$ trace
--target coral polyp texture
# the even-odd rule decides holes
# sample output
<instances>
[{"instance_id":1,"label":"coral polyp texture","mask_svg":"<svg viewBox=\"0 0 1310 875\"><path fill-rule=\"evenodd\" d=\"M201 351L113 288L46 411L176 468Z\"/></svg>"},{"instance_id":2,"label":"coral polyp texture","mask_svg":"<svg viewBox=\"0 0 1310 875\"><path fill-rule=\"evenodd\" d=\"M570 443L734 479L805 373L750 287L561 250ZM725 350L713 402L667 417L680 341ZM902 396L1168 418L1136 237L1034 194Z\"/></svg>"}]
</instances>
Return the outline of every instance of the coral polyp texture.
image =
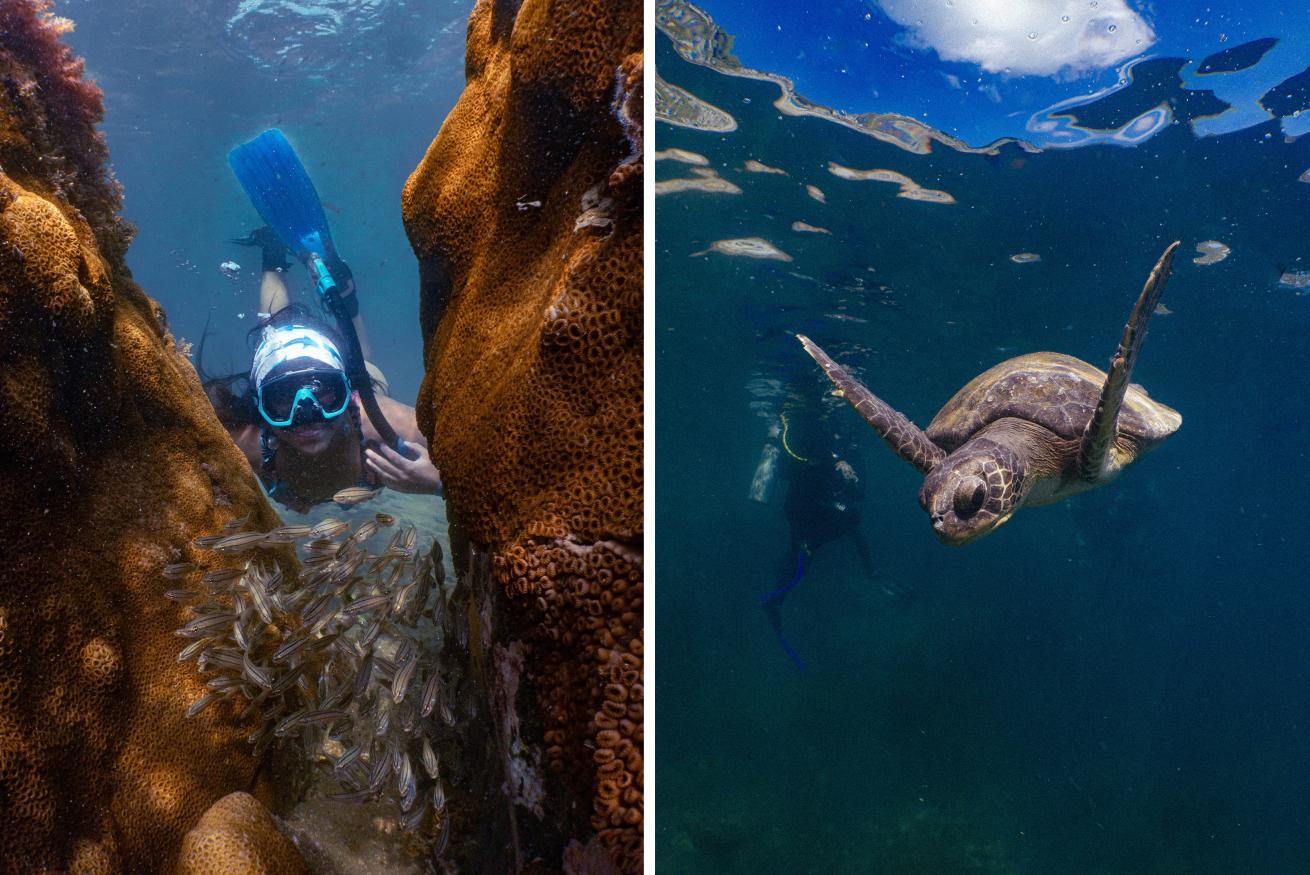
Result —
<instances>
[{"instance_id":1,"label":"coral polyp texture","mask_svg":"<svg viewBox=\"0 0 1310 875\"><path fill-rule=\"evenodd\" d=\"M510 4L480 0L469 20L465 90L405 188L402 203L406 229L419 260L426 375L416 407L443 475L451 524L475 545L464 572L475 587L471 610L488 609L476 624L488 658L489 695L504 753L505 785L511 789L519 860L537 859L558 871L570 859L606 853L620 872L640 872L642 823L642 420L641 3L600 0L562 6L543 0Z\"/></svg>"},{"instance_id":2,"label":"coral polyp texture","mask_svg":"<svg viewBox=\"0 0 1310 875\"><path fill-rule=\"evenodd\" d=\"M249 512L254 525L278 524L248 465L212 413L191 364L179 352L157 306L135 285L123 261L131 233L118 217L119 193L105 166L105 145L94 127L101 114L100 96L58 38L67 25L30 0L0 1L0 419L0 639L0 871L155 872L193 871L298 872L298 857L263 841L272 819L226 845L212 836L247 824L216 817L200 846L210 862L221 858L223 847L243 848L242 864L188 870L180 854L183 839L215 801L234 791L258 788L257 767L235 706L226 702L189 720L185 712L207 687L191 665L178 663L179 640L172 632L186 621L187 610L163 598L165 565L198 561L192 538ZM284 855L275 865L259 851Z\"/></svg>"},{"instance_id":3,"label":"coral polyp texture","mask_svg":"<svg viewBox=\"0 0 1310 875\"><path fill-rule=\"evenodd\" d=\"M305 871L298 854L288 838L277 829L267 809L256 799L244 792L236 792L225 796L208 809L195 827L185 835L178 875L301 875Z\"/></svg>"}]
</instances>

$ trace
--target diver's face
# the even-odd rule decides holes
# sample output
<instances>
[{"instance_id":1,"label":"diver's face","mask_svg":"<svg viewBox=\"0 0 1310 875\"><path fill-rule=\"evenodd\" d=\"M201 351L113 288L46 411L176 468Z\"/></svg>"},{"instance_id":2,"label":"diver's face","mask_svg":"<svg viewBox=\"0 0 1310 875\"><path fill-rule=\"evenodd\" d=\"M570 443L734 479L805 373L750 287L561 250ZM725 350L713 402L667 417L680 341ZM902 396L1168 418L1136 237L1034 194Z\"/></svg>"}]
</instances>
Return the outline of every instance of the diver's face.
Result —
<instances>
[{"instance_id":1,"label":"diver's face","mask_svg":"<svg viewBox=\"0 0 1310 875\"><path fill-rule=\"evenodd\" d=\"M935 535L944 543L953 546L961 546L986 535L1007 521L1019 504L1022 473L1019 460L1003 449L993 446L972 451L966 446L934 467L927 476L919 497L920 504L929 515Z\"/></svg>"}]
</instances>

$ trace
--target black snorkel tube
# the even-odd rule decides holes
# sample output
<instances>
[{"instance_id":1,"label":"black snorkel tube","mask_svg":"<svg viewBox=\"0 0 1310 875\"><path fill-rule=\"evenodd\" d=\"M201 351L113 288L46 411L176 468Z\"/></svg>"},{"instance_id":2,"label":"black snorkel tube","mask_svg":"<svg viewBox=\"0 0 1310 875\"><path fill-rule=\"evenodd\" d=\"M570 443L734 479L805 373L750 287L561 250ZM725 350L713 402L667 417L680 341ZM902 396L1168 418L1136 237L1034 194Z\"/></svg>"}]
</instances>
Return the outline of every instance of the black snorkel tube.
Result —
<instances>
[{"instance_id":1,"label":"black snorkel tube","mask_svg":"<svg viewBox=\"0 0 1310 875\"><path fill-rule=\"evenodd\" d=\"M375 394L371 377L367 371L361 345L351 316L340 294L339 285L322 257L310 248L304 255L305 264L314 280L316 289L322 298L325 307L335 320L339 330L347 344L346 356L347 376L352 388L359 392L363 408L385 445L411 460L418 458L418 453L411 454L405 441L396 433L382 413Z\"/></svg>"}]
</instances>

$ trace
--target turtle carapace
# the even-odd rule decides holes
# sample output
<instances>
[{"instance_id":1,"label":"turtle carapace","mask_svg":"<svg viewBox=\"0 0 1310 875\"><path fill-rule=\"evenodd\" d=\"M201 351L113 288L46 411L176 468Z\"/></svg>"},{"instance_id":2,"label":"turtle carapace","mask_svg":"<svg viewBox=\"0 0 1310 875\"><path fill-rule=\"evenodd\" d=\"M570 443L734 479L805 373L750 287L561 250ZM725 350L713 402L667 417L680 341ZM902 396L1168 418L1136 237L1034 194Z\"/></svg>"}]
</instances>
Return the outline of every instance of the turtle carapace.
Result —
<instances>
[{"instance_id":1,"label":"turtle carapace","mask_svg":"<svg viewBox=\"0 0 1310 875\"><path fill-rule=\"evenodd\" d=\"M797 338L837 387L834 393L846 398L896 453L926 475L919 499L938 537L947 544L962 545L985 535L1006 522L1018 507L1052 502L1107 482L1178 429L1182 419L1177 411L1152 399L1129 379L1146 333L1147 324L1160 299L1178 242L1167 247L1152 271L1132 311L1107 373L1071 356L1045 351L1005 360L972 380L949 400L924 431L874 395L804 335Z\"/></svg>"}]
</instances>

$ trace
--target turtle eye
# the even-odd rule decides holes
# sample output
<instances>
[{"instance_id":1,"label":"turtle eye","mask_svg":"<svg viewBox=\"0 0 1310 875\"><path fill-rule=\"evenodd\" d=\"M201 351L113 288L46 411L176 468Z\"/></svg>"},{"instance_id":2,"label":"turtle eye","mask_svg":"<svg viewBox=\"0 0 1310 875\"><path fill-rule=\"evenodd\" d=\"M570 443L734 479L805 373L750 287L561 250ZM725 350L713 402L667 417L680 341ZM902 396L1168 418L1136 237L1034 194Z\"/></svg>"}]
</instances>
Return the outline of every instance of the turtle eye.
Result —
<instances>
[{"instance_id":1,"label":"turtle eye","mask_svg":"<svg viewBox=\"0 0 1310 875\"><path fill-rule=\"evenodd\" d=\"M964 483L957 489L954 499L954 510L957 517L966 518L973 516L982 506L986 497L986 488L984 483L975 478Z\"/></svg>"}]
</instances>

